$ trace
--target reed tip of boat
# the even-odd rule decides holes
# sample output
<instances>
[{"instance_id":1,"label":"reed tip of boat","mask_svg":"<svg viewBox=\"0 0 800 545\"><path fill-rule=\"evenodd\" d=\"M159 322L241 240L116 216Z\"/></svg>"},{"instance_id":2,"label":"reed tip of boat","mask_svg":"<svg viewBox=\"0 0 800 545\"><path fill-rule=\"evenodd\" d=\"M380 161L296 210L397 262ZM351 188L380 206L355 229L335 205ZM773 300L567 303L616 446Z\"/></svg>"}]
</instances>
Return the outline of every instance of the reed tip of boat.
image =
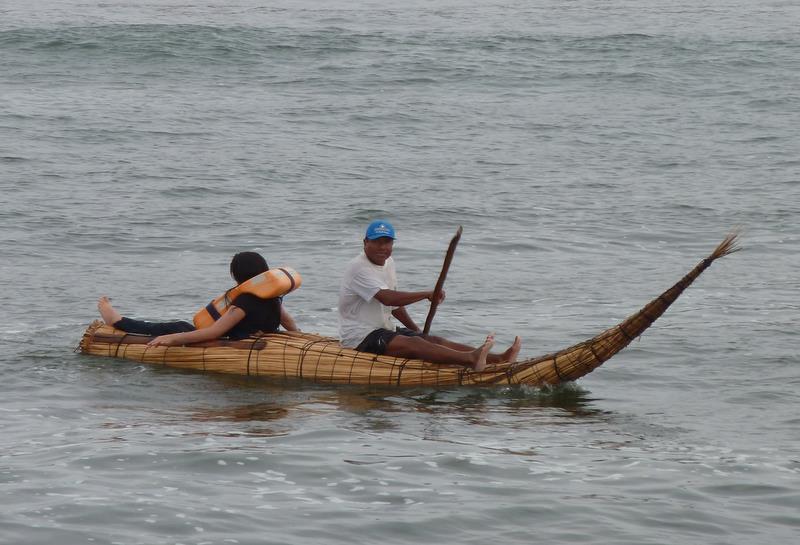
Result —
<instances>
[{"instance_id":1,"label":"reed tip of boat","mask_svg":"<svg viewBox=\"0 0 800 545\"><path fill-rule=\"evenodd\" d=\"M731 231L715 249L709 257L708 259L712 261L731 254L741 250L741 248L738 244L741 231L738 227Z\"/></svg>"}]
</instances>

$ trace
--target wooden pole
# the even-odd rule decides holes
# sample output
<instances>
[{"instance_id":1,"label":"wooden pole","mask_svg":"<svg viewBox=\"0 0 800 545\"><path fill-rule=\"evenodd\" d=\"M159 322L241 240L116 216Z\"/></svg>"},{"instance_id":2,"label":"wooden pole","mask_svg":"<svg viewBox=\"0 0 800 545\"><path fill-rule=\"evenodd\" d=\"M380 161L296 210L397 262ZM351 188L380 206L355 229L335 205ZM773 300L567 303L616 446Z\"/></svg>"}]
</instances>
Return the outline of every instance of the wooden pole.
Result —
<instances>
[{"instance_id":1,"label":"wooden pole","mask_svg":"<svg viewBox=\"0 0 800 545\"><path fill-rule=\"evenodd\" d=\"M428 334L430 330L431 324L438 305L438 300L452 260L457 245L460 239L463 230L462 226L459 226L456 233L452 239L448 248L440 274L434 290L430 309L423 330L423 334Z\"/></svg>"}]
</instances>

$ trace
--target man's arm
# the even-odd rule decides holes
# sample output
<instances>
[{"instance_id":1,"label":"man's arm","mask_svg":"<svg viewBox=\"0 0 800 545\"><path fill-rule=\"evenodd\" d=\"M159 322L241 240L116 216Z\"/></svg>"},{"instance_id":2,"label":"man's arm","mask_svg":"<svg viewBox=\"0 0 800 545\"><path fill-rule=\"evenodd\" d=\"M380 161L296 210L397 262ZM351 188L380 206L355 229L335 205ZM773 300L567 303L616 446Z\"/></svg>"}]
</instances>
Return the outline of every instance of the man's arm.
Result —
<instances>
[{"instance_id":1,"label":"man's arm","mask_svg":"<svg viewBox=\"0 0 800 545\"><path fill-rule=\"evenodd\" d=\"M384 289L378 291L374 296L382 305L398 307L392 311L392 315L406 327L414 331L421 330L407 312L404 306L426 299L432 299L434 291L410 292L406 292ZM445 292L442 290L439 298L439 302L445 301Z\"/></svg>"},{"instance_id":2,"label":"man's arm","mask_svg":"<svg viewBox=\"0 0 800 545\"><path fill-rule=\"evenodd\" d=\"M401 322L404 326L413 331L420 331L420 329L414 321L407 312L405 307L398 307L392 311L392 315Z\"/></svg>"},{"instance_id":3,"label":"man's arm","mask_svg":"<svg viewBox=\"0 0 800 545\"><path fill-rule=\"evenodd\" d=\"M374 296L380 303L386 306L396 307L400 307L415 303L427 299L433 298L433 291L407 292L384 289L380 289ZM444 291L442 291L439 301L441 303L444 299Z\"/></svg>"}]
</instances>

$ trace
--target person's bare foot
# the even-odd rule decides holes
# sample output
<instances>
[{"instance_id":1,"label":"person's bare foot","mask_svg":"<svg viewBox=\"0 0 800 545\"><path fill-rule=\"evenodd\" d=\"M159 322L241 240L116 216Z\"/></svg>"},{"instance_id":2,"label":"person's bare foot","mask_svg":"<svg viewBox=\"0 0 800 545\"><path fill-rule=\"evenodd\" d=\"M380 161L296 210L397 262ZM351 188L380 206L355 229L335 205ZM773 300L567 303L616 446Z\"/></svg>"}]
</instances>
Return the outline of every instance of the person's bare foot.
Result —
<instances>
[{"instance_id":1,"label":"person's bare foot","mask_svg":"<svg viewBox=\"0 0 800 545\"><path fill-rule=\"evenodd\" d=\"M514 341L510 347L502 354L503 360L501 361L511 363L516 362L521 348L521 338L518 336L516 336Z\"/></svg>"},{"instance_id":2,"label":"person's bare foot","mask_svg":"<svg viewBox=\"0 0 800 545\"><path fill-rule=\"evenodd\" d=\"M489 352L494 344L494 334L489 334L486 339L485 343L475 350L472 354L474 358L472 368L476 371L482 371L485 369Z\"/></svg>"},{"instance_id":3,"label":"person's bare foot","mask_svg":"<svg viewBox=\"0 0 800 545\"><path fill-rule=\"evenodd\" d=\"M112 307L110 300L107 296L101 296L98 300L97 306L103 320L106 324L112 326L122 318L121 314Z\"/></svg>"}]
</instances>

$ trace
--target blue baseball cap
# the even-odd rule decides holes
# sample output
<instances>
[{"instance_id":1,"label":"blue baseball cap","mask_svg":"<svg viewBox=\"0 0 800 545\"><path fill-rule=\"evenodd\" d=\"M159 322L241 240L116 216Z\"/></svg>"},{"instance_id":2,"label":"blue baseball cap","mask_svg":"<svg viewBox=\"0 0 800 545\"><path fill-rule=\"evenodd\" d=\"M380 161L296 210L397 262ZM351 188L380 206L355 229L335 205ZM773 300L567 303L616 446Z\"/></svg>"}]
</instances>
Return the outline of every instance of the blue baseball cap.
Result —
<instances>
[{"instance_id":1,"label":"blue baseball cap","mask_svg":"<svg viewBox=\"0 0 800 545\"><path fill-rule=\"evenodd\" d=\"M388 237L392 239L396 239L394 227L386 220L374 220L368 227L366 231L365 238L372 240L383 237Z\"/></svg>"}]
</instances>

